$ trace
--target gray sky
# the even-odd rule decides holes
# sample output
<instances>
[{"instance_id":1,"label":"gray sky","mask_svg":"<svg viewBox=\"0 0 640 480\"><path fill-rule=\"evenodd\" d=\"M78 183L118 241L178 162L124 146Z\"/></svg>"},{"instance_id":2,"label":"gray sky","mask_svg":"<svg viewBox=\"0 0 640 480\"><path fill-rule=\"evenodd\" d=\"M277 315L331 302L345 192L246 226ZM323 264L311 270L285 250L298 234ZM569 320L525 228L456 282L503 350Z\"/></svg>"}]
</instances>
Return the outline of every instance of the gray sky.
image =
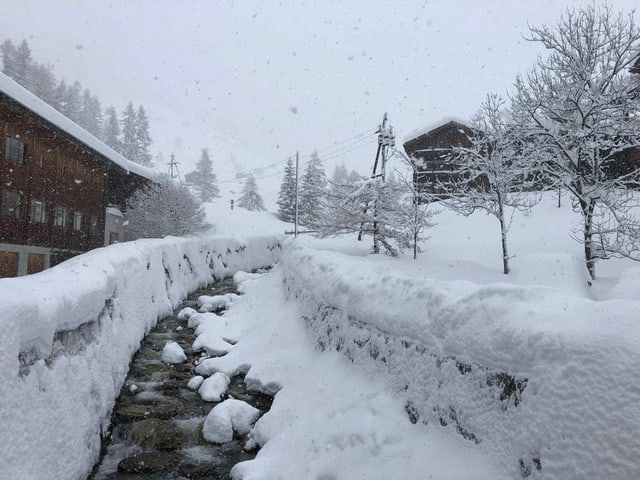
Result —
<instances>
[{"instance_id":1,"label":"gray sky","mask_svg":"<svg viewBox=\"0 0 640 480\"><path fill-rule=\"evenodd\" d=\"M401 142L406 134L445 117L467 118L479 105L487 91L507 92L517 73L527 71L540 51L539 46L523 40L528 24L554 23L566 6L587 3L567 0L395 1L354 0L305 2L248 1L106 0L14 0L15 7L5 8L0 16L0 32L16 41L27 38L38 61L51 61L57 77L80 81L106 104L113 103L120 111L129 100L146 105L151 116L155 151L160 150L168 157L178 135L196 151L203 147L234 143L240 152L252 152L251 166L278 163L298 149L305 154L375 128L386 110ZM372 163L376 140L371 136L372 147L357 148L364 142L351 142L355 149L344 157L348 166ZM632 9L636 2L628 0L609 1L614 8ZM331 160L333 149L324 149L325 156ZM338 145L348 151L349 142Z\"/></svg>"}]
</instances>

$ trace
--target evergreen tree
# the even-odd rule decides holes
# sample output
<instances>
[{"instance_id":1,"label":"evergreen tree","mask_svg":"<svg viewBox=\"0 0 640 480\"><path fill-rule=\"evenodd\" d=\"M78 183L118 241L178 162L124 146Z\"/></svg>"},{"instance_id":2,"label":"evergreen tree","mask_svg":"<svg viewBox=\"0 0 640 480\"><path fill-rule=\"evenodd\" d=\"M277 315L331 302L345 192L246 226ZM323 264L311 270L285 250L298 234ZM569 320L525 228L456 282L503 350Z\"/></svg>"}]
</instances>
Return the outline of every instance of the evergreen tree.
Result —
<instances>
[{"instance_id":1,"label":"evergreen tree","mask_svg":"<svg viewBox=\"0 0 640 480\"><path fill-rule=\"evenodd\" d=\"M295 198L296 194L295 171L292 159L289 158L286 166L277 202L279 208L278 212L281 220L288 222L295 222Z\"/></svg>"},{"instance_id":2,"label":"evergreen tree","mask_svg":"<svg viewBox=\"0 0 640 480\"><path fill-rule=\"evenodd\" d=\"M300 223L309 227L314 228L322 216L323 201L326 193L326 188L327 182L323 166L316 152L314 151L308 164L303 177L299 195L299 213Z\"/></svg>"},{"instance_id":3,"label":"evergreen tree","mask_svg":"<svg viewBox=\"0 0 640 480\"><path fill-rule=\"evenodd\" d=\"M51 106L60 112L64 114L66 107L67 90L68 88L65 80L63 78L58 84L54 90L53 95Z\"/></svg>"},{"instance_id":4,"label":"evergreen tree","mask_svg":"<svg viewBox=\"0 0 640 480\"><path fill-rule=\"evenodd\" d=\"M136 113L132 102L129 102L122 114L122 133L123 137L122 142L122 155L130 161L136 161L137 155L136 117Z\"/></svg>"},{"instance_id":5,"label":"evergreen tree","mask_svg":"<svg viewBox=\"0 0 640 480\"><path fill-rule=\"evenodd\" d=\"M14 80L24 87L30 90L32 89L31 80L31 76L33 65L33 61L30 48L27 41L23 40L15 51L14 64L13 68Z\"/></svg>"},{"instance_id":6,"label":"evergreen tree","mask_svg":"<svg viewBox=\"0 0 640 480\"><path fill-rule=\"evenodd\" d=\"M194 176L194 187L202 202L207 202L219 196L219 189L218 189L216 176L213 172L212 167L212 162L210 158L208 149L202 149L201 155L196 166L196 176Z\"/></svg>"},{"instance_id":7,"label":"evergreen tree","mask_svg":"<svg viewBox=\"0 0 640 480\"><path fill-rule=\"evenodd\" d=\"M238 200L238 206L251 211L260 211L265 210L262 198L258 192L254 176L251 174L246 177L244 187L243 185L242 196Z\"/></svg>"},{"instance_id":8,"label":"evergreen tree","mask_svg":"<svg viewBox=\"0 0 640 480\"><path fill-rule=\"evenodd\" d=\"M17 53L16 48L12 41L10 39L6 39L0 47L0 51L3 59L3 73L9 77L15 80L17 75L16 58Z\"/></svg>"},{"instance_id":9,"label":"evergreen tree","mask_svg":"<svg viewBox=\"0 0 640 480\"><path fill-rule=\"evenodd\" d=\"M152 156L149 149L152 142L149 131L149 122L144 108L141 104L138 108L135 120L135 136L137 149L135 161L140 164L146 166L151 166L152 162Z\"/></svg>"},{"instance_id":10,"label":"evergreen tree","mask_svg":"<svg viewBox=\"0 0 640 480\"><path fill-rule=\"evenodd\" d=\"M99 139L102 135L102 127L103 121L102 112L102 108L98 99L96 96L92 96L89 90L85 89L83 94L81 115L79 125Z\"/></svg>"},{"instance_id":11,"label":"evergreen tree","mask_svg":"<svg viewBox=\"0 0 640 480\"><path fill-rule=\"evenodd\" d=\"M79 82L75 81L72 85L68 87L65 93L64 104L62 112L69 119L78 124L82 124L82 95L81 97L82 88Z\"/></svg>"},{"instance_id":12,"label":"evergreen tree","mask_svg":"<svg viewBox=\"0 0 640 480\"><path fill-rule=\"evenodd\" d=\"M54 106L55 98L56 81L53 72L53 67L49 64L39 64L34 66L32 82L32 92L41 99L50 105Z\"/></svg>"},{"instance_id":13,"label":"evergreen tree","mask_svg":"<svg viewBox=\"0 0 640 480\"><path fill-rule=\"evenodd\" d=\"M106 144L119 153L122 151L122 144L120 140L120 129L117 117L117 113L114 107L112 105L106 109L103 131L103 139Z\"/></svg>"}]
</instances>

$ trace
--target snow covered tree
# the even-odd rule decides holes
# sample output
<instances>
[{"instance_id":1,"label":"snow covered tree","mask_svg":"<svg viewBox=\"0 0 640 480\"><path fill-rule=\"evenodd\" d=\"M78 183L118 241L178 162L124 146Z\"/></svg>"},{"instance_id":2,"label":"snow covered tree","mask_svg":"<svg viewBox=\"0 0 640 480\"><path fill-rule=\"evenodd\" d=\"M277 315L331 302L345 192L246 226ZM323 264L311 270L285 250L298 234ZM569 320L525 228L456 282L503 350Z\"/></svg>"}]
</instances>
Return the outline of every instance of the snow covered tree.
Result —
<instances>
[{"instance_id":1,"label":"snow covered tree","mask_svg":"<svg viewBox=\"0 0 640 480\"><path fill-rule=\"evenodd\" d=\"M202 202L209 202L214 198L219 196L219 189L218 189L216 176L213 172L212 166L212 162L210 158L208 149L202 149L201 155L197 163L194 177L193 178L193 185Z\"/></svg>"},{"instance_id":2,"label":"snow covered tree","mask_svg":"<svg viewBox=\"0 0 640 480\"><path fill-rule=\"evenodd\" d=\"M86 130L99 139L102 133L102 127L103 121L102 112L102 108L98 99L97 96L93 96L89 90L85 88L82 98L82 105L80 115L80 120L79 124Z\"/></svg>"},{"instance_id":3,"label":"snow covered tree","mask_svg":"<svg viewBox=\"0 0 640 480\"><path fill-rule=\"evenodd\" d=\"M500 225L503 273L509 274L508 232L514 213L518 210L528 210L537 202L536 196L532 193L525 193L525 190L532 190L533 180L530 161L525 163L518 149L518 143L513 135L511 126L505 121L504 100L496 94L488 94L478 110L472 118L471 127L472 133L469 137L471 146L453 148L452 158L458 168L459 180L454 182L446 203L456 211L468 216L478 210L484 211L497 219Z\"/></svg>"},{"instance_id":4,"label":"snow covered tree","mask_svg":"<svg viewBox=\"0 0 640 480\"><path fill-rule=\"evenodd\" d=\"M394 154L399 156L406 169L402 170L396 170L395 181L391 184L397 184L399 188L399 197L397 207L397 221L400 234L400 246L412 250L414 260L421 251L419 244L428 238L424 233L428 229L434 226L433 218L438 212L432 207L433 203L426 198L424 193L418 191L414 179L417 168L414 161L401 151L395 150Z\"/></svg>"},{"instance_id":5,"label":"snow covered tree","mask_svg":"<svg viewBox=\"0 0 640 480\"><path fill-rule=\"evenodd\" d=\"M136 191L128 201L126 211L128 222L126 228L127 236L132 239L143 238L161 238L168 235L181 236L208 230L211 226L205 222L205 214L200 205L184 185L178 184L166 176L159 176L154 182Z\"/></svg>"},{"instance_id":6,"label":"snow covered tree","mask_svg":"<svg viewBox=\"0 0 640 480\"><path fill-rule=\"evenodd\" d=\"M250 174L246 177L242 192L242 196L238 199L237 205L250 211L260 211L265 210L262 198L258 192L256 181L253 175Z\"/></svg>"},{"instance_id":7,"label":"snow covered tree","mask_svg":"<svg viewBox=\"0 0 640 480\"><path fill-rule=\"evenodd\" d=\"M315 228L323 215L322 208L323 203L326 192L327 181L322 163L315 151L311 156L302 179L299 194L299 215L300 223L308 227Z\"/></svg>"},{"instance_id":8,"label":"snow covered tree","mask_svg":"<svg viewBox=\"0 0 640 480\"><path fill-rule=\"evenodd\" d=\"M15 46L10 39L6 39L0 46L0 52L2 56L3 60L3 68L2 70L4 74L13 79L15 79L17 75L16 70L16 59L17 51Z\"/></svg>"},{"instance_id":9,"label":"snow covered tree","mask_svg":"<svg viewBox=\"0 0 640 480\"><path fill-rule=\"evenodd\" d=\"M53 72L53 67L49 64L40 64L34 66L33 69L31 82L32 92L33 93L44 101L53 106L55 99L55 95L56 81Z\"/></svg>"},{"instance_id":10,"label":"snow covered tree","mask_svg":"<svg viewBox=\"0 0 640 480\"><path fill-rule=\"evenodd\" d=\"M134 162L137 157L137 147L138 149L136 131L136 112L132 102L129 102L123 112L121 121L122 123L122 156Z\"/></svg>"},{"instance_id":11,"label":"snow covered tree","mask_svg":"<svg viewBox=\"0 0 640 480\"><path fill-rule=\"evenodd\" d=\"M151 166L152 154L148 151L152 142L150 135L148 118L144 108L141 104L138 108L135 120L135 140L137 148L137 152L134 161L145 166Z\"/></svg>"},{"instance_id":12,"label":"snow covered tree","mask_svg":"<svg viewBox=\"0 0 640 480\"><path fill-rule=\"evenodd\" d=\"M295 203L296 191L295 170L292 159L289 158L285 167L284 175L282 181L277 202L279 208L278 212L281 220L288 222L295 222Z\"/></svg>"},{"instance_id":13,"label":"snow covered tree","mask_svg":"<svg viewBox=\"0 0 640 480\"><path fill-rule=\"evenodd\" d=\"M61 111L64 115L74 122L80 125L82 122L82 98L81 94L82 90L81 84L77 81L76 81L67 88L64 97L63 108Z\"/></svg>"},{"instance_id":14,"label":"snow covered tree","mask_svg":"<svg viewBox=\"0 0 640 480\"><path fill-rule=\"evenodd\" d=\"M319 235L323 237L357 232L359 241L365 235L371 235L373 239L372 253L380 253L382 246L387 253L395 256L404 243L405 236L398 211L399 201L401 194L398 184L386 183L380 177L373 179L361 180L350 186L333 190L327 194L322 216L317 222L315 227Z\"/></svg>"},{"instance_id":15,"label":"snow covered tree","mask_svg":"<svg viewBox=\"0 0 640 480\"><path fill-rule=\"evenodd\" d=\"M549 52L549 57L540 59L526 77L517 79L512 100L513 117L520 131L523 147L538 164L549 184L573 194L575 208L582 216L582 229L577 238L583 243L586 267L591 279L596 277L595 265L597 258L620 255L637 258L640 227L630 211L637 201L626 187L626 178L612 173L621 151L639 146L638 92L628 72L638 54L640 33L632 15L613 14L610 7L590 5L565 12L556 26L531 27L531 40L542 44Z\"/></svg>"},{"instance_id":16,"label":"snow covered tree","mask_svg":"<svg viewBox=\"0 0 640 480\"><path fill-rule=\"evenodd\" d=\"M122 152L122 144L120 140L120 129L116 111L114 107L110 106L105 110L104 125L102 131L102 138L105 143L117 152Z\"/></svg>"}]
</instances>

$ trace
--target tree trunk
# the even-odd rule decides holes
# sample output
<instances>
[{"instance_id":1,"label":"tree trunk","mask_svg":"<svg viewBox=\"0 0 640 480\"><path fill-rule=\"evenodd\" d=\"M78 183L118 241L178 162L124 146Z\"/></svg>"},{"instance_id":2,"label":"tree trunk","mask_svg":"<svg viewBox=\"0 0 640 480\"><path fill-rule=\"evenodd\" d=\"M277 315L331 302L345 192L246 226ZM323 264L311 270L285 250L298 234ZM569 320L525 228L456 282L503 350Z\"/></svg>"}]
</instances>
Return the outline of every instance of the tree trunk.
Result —
<instances>
[{"instance_id":1,"label":"tree trunk","mask_svg":"<svg viewBox=\"0 0 640 480\"><path fill-rule=\"evenodd\" d=\"M503 271L504 275L509 274L510 270L509 265L509 258L507 244L507 238L506 225L504 217L504 208L502 204L499 204L499 214L498 218L500 223L501 233L502 256L503 262Z\"/></svg>"},{"instance_id":2,"label":"tree trunk","mask_svg":"<svg viewBox=\"0 0 640 480\"><path fill-rule=\"evenodd\" d=\"M584 235L584 246L586 267L592 280L595 280L596 275L595 268L596 257L593 245L593 218L596 202L594 199L589 199L588 201L580 200L580 205L582 209L584 223L584 227L583 231Z\"/></svg>"}]
</instances>

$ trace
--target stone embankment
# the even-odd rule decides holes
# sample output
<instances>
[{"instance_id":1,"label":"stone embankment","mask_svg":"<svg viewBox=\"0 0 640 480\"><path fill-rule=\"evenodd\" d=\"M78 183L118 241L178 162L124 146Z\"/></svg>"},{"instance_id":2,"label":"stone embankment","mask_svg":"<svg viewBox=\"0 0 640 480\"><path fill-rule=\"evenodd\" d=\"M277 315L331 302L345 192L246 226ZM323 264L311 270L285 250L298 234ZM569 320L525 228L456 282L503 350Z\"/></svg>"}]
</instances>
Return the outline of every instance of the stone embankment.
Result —
<instances>
[{"instance_id":1,"label":"stone embankment","mask_svg":"<svg viewBox=\"0 0 640 480\"><path fill-rule=\"evenodd\" d=\"M195 337L194 330L187 327L186 321L178 319L179 310L186 307L199 308L195 300L201 295L221 295L233 291L233 284L230 279L193 293L173 315L159 321L155 329L146 336L132 361L130 370L114 409L109 437L105 439L100 462L89 479L95 480L227 479L231 469L236 463L254 458L256 451L245 451L246 436L235 433L232 440L221 444L208 443L203 437L203 424L211 409L220 402L205 402L189 382L195 375L194 368L206 355L202 352L192 350ZM258 409L263 413L269 410L273 398L259 393L247 392L243 376L239 375L230 379L227 391L219 400L234 399L241 400ZM168 342L176 342L185 353L188 360L175 364L162 361L162 351Z\"/></svg>"}]
</instances>

